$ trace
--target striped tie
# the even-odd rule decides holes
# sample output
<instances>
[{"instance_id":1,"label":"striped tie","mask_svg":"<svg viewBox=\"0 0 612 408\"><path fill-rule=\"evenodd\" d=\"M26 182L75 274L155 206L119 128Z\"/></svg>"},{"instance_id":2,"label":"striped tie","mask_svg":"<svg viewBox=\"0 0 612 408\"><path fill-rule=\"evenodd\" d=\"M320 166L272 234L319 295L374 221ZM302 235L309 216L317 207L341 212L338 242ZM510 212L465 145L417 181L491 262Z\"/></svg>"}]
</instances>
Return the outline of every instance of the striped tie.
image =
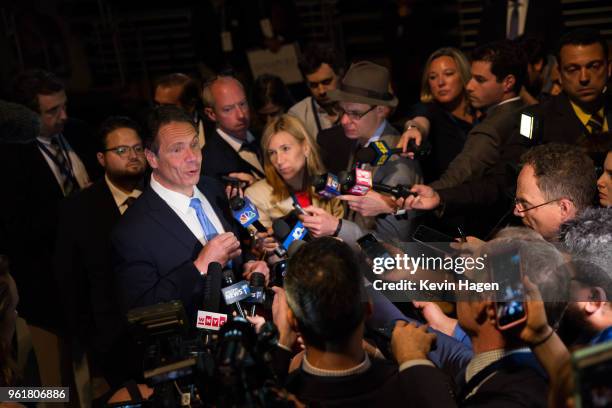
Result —
<instances>
[{"instance_id":1,"label":"striped tie","mask_svg":"<svg viewBox=\"0 0 612 408\"><path fill-rule=\"evenodd\" d=\"M587 123L587 126L590 127L591 131L590 130L591 136L597 136L602 133L603 127L603 119L599 112L595 112L597 113L593 113Z\"/></svg>"},{"instance_id":2,"label":"striped tie","mask_svg":"<svg viewBox=\"0 0 612 408\"><path fill-rule=\"evenodd\" d=\"M59 142L59 137L56 136L51 138L50 144L52 152L54 155L59 170L61 181L61 186L65 196L70 196L75 189L75 186L73 180L71 170L68 165L64 152Z\"/></svg>"}]
</instances>

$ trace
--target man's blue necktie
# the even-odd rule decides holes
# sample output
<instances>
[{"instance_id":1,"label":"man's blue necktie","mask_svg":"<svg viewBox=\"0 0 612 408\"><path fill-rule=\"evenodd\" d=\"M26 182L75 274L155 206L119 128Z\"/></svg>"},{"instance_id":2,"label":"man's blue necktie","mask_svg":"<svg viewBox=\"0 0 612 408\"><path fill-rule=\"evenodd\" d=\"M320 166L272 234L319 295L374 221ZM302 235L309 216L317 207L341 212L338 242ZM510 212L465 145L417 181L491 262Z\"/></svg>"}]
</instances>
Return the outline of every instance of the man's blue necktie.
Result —
<instances>
[{"instance_id":1,"label":"man's blue necktie","mask_svg":"<svg viewBox=\"0 0 612 408\"><path fill-rule=\"evenodd\" d=\"M202 227L205 236L207 241L209 241L215 237L218 233L218 232L212 223L203 211L200 199L193 197L190 202L190 207L194 209L196 213L198 219Z\"/></svg>"}]
</instances>

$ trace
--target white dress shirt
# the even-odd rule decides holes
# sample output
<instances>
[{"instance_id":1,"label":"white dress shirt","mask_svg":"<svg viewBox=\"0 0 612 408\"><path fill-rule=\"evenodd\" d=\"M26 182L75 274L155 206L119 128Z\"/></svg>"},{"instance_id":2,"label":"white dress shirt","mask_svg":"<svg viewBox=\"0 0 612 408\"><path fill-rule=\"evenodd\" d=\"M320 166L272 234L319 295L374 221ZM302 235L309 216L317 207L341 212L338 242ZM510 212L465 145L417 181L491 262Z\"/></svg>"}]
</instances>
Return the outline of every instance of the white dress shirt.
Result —
<instances>
[{"instance_id":1,"label":"white dress shirt","mask_svg":"<svg viewBox=\"0 0 612 408\"><path fill-rule=\"evenodd\" d=\"M190 207L191 198L199 198L204 212L219 234L224 233L225 231L220 221L208 200L199 190L195 185L193 188L193 195L190 197L181 193L176 192L161 185L156 179L154 174L152 174L150 184L151 188L166 202L200 242L205 245L207 241L202 227L197 217L195 209Z\"/></svg>"}]
</instances>

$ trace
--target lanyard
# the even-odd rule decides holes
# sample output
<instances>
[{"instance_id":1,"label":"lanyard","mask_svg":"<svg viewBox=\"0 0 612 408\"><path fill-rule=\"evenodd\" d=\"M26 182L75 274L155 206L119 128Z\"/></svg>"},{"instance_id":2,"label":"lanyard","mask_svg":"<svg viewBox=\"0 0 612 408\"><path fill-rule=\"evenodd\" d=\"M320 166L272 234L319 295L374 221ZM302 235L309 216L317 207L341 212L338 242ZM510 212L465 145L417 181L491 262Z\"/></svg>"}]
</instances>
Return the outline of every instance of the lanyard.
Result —
<instances>
[{"instance_id":1,"label":"lanyard","mask_svg":"<svg viewBox=\"0 0 612 408\"><path fill-rule=\"evenodd\" d=\"M63 155L67 161L65 165L61 165L58 160L56 156L47 148L47 146L38 140L37 141L38 146L43 152L57 167L62 175L66 177L70 177L75 184L75 187L79 185L73 172L72 162L68 153L68 150L65 145L62 136L58 136L59 153Z\"/></svg>"}]
</instances>

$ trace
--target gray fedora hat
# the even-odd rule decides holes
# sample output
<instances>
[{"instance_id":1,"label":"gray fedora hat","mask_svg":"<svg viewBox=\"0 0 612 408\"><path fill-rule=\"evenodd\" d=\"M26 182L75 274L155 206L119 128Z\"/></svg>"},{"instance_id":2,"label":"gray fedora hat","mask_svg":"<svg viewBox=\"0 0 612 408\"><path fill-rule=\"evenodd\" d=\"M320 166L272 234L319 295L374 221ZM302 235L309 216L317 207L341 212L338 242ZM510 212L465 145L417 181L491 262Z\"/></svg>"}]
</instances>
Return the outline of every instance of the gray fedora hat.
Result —
<instances>
[{"instance_id":1,"label":"gray fedora hat","mask_svg":"<svg viewBox=\"0 0 612 408\"><path fill-rule=\"evenodd\" d=\"M371 105L383 105L393 107L397 106L398 100L394 95L389 92L390 75L388 69L382 66L368 61L361 61L352 64L336 90L331 91L327 94L331 100L366 104Z\"/></svg>"}]
</instances>

